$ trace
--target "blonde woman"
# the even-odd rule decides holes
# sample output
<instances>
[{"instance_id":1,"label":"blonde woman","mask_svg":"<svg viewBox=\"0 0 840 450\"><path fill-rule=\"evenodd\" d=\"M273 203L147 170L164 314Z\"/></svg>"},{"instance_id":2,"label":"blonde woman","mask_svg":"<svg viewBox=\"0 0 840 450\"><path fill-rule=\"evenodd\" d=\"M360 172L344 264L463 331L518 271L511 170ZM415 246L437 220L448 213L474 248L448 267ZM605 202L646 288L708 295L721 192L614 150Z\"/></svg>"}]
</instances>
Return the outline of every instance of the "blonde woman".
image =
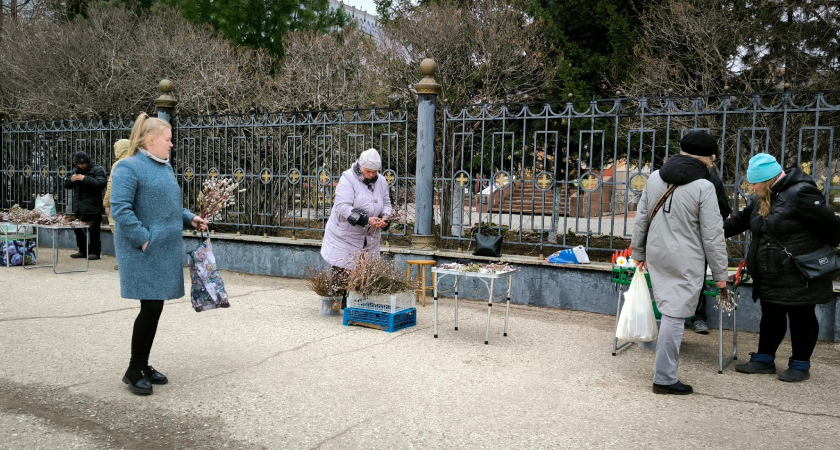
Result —
<instances>
[{"instance_id":1,"label":"blonde woman","mask_svg":"<svg viewBox=\"0 0 840 450\"><path fill-rule=\"evenodd\" d=\"M183 255L182 232L185 226L205 230L207 221L183 208L181 191L169 162L172 135L170 124L142 113L138 117L132 130L127 156L114 170L111 197L111 210L115 223L115 248L120 271L121 294L123 298L140 300L141 307L133 327L130 364L122 380L136 394L153 394L152 384L166 384L169 379L149 365L148 360L165 300L181 298L185 295L182 260Z\"/></svg>"},{"instance_id":2,"label":"blonde woman","mask_svg":"<svg viewBox=\"0 0 840 450\"><path fill-rule=\"evenodd\" d=\"M810 359L818 339L819 326L815 310L816 305L831 302L834 298L831 278L803 281L793 263L776 241L780 242L794 256L818 250L827 244L833 247L840 244L840 219L827 207L825 196L817 187L813 178L795 167L783 170L774 157L761 152L750 159L746 177L755 192L746 208L724 222L726 237L733 236L751 230L751 239L747 261L748 270L753 280L753 301L761 300L761 317L758 351L751 354L750 362L736 365L736 372L755 374L776 374L775 360L776 352L787 331L789 319L792 350L788 368L778 376L781 381L798 382L810 379Z\"/></svg>"},{"instance_id":3,"label":"blonde woman","mask_svg":"<svg viewBox=\"0 0 840 450\"><path fill-rule=\"evenodd\" d=\"M114 170L119 162L126 157L130 146L130 141L127 139L121 139L114 143L114 149L116 160L113 164L108 178L107 185L103 201L103 205L108 216L110 229L113 237L115 230L114 220L111 214L111 204L110 200L111 194L112 182ZM114 270L118 270L118 265L115 265Z\"/></svg>"}]
</instances>

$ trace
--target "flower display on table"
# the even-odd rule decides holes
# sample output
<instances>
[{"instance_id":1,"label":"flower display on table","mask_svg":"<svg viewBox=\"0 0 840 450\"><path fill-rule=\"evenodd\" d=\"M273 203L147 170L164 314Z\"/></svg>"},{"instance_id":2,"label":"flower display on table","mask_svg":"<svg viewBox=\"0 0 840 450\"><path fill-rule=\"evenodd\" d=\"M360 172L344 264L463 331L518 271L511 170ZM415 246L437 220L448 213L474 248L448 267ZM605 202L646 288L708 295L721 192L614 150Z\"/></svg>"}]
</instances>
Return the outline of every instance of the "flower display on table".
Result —
<instances>
[{"instance_id":1,"label":"flower display on table","mask_svg":"<svg viewBox=\"0 0 840 450\"><path fill-rule=\"evenodd\" d=\"M9 222L17 224L27 224L53 226L77 226L86 225L86 223L78 220L68 220L66 216L62 214L58 214L50 216L43 215L39 210L26 210L15 204L8 213L0 213L0 221L5 222Z\"/></svg>"},{"instance_id":2,"label":"flower display on table","mask_svg":"<svg viewBox=\"0 0 840 450\"><path fill-rule=\"evenodd\" d=\"M506 263L493 263L481 265L474 263L470 264L450 263L446 263L435 266L440 269L466 272L489 273L503 273L519 270L516 267Z\"/></svg>"}]
</instances>

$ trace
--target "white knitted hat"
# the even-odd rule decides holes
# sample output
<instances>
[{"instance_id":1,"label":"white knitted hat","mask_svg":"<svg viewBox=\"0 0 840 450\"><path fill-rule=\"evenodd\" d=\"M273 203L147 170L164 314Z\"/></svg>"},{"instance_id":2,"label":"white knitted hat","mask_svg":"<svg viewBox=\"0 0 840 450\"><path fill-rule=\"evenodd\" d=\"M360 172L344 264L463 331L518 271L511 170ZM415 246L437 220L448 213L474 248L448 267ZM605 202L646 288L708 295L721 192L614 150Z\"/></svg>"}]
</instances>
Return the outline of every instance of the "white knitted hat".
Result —
<instances>
[{"instance_id":1,"label":"white knitted hat","mask_svg":"<svg viewBox=\"0 0 840 450\"><path fill-rule=\"evenodd\" d=\"M379 170L381 166L381 159L379 154L375 148L371 148L362 152L358 160L360 167L370 170Z\"/></svg>"}]
</instances>

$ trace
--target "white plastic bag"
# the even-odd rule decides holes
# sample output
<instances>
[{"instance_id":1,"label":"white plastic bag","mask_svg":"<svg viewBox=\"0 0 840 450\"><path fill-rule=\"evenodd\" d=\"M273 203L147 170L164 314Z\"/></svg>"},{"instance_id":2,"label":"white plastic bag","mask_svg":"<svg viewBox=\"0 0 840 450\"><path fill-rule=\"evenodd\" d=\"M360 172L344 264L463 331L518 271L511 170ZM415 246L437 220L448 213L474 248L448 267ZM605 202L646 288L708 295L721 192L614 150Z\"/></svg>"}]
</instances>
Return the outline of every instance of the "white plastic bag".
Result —
<instances>
[{"instance_id":1,"label":"white plastic bag","mask_svg":"<svg viewBox=\"0 0 840 450\"><path fill-rule=\"evenodd\" d=\"M632 342L650 342L658 338L658 328L653 309L649 290L643 271L637 269L634 275L629 288L625 295L625 301L622 307L616 331L616 337L621 340Z\"/></svg>"},{"instance_id":2,"label":"white plastic bag","mask_svg":"<svg viewBox=\"0 0 840 450\"><path fill-rule=\"evenodd\" d=\"M584 246L580 245L573 248L573 252L579 264L589 264L590 261L586 252Z\"/></svg>"},{"instance_id":3,"label":"white plastic bag","mask_svg":"<svg viewBox=\"0 0 840 450\"><path fill-rule=\"evenodd\" d=\"M56 209L55 202L51 194L47 194L36 197L34 210L40 211L42 216L54 216L56 213Z\"/></svg>"}]
</instances>

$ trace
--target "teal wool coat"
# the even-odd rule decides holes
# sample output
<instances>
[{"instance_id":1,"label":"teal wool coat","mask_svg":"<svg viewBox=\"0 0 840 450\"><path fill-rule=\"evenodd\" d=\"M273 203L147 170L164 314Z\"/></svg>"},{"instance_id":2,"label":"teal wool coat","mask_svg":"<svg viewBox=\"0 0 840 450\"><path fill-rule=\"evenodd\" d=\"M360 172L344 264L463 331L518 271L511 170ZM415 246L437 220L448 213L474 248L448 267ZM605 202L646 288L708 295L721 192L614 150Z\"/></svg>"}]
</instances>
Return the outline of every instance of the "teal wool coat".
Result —
<instances>
[{"instance_id":1,"label":"teal wool coat","mask_svg":"<svg viewBox=\"0 0 840 450\"><path fill-rule=\"evenodd\" d=\"M183 253L182 232L190 223L195 215L182 207L182 193L169 163L159 163L138 152L135 156L124 159L115 169L112 177L111 212L115 222L115 232L114 243L118 262L122 297L130 299L151 300L164 300L182 298L185 294L182 259ZM141 251L142 245L149 240L149 244L145 252Z\"/></svg>"}]
</instances>

